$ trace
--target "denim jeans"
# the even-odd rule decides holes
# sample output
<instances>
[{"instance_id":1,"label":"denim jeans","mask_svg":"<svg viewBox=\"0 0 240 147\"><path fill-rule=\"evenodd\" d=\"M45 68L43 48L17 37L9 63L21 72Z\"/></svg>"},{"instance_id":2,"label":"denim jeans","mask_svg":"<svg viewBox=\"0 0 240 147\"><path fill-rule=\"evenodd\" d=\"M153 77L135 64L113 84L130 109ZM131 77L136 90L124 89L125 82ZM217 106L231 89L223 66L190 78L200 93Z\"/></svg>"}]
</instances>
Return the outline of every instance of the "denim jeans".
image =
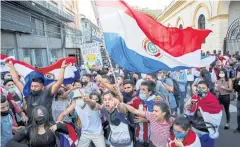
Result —
<instances>
[{"instance_id":1,"label":"denim jeans","mask_svg":"<svg viewBox=\"0 0 240 147\"><path fill-rule=\"evenodd\" d=\"M206 134L199 137L201 143L201 147L214 147L214 139L210 138L209 135L210 134Z\"/></svg>"},{"instance_id":2,"label":"denim jeans","mask_svg":"<svg viewBox=\"0 0 240 147\"><path fill-rule=\"evenodd\" d=\"M185 95L186 92L184 91L182 92L180 92L180 97L179 95L180 99L178 100L178 104L180 105L178 105L180 110L180 114L183 114L184 108L184 101L185 97L186 93Z\"/></svg>"},{"instance_id":3,"label":"denim jeans","mask_svg":"<svg viewBox=\"0 0 240 147\"><path fill-rule=\"evenodd\" d=\"M192 89L192 85L194 81L187 81L186 87L185 90L186 88L185 92L186 90L185 95L186 98L188 91L188 86L190 86L190 96L194 95L193 94Z\"/></svg>"}]
</instances>

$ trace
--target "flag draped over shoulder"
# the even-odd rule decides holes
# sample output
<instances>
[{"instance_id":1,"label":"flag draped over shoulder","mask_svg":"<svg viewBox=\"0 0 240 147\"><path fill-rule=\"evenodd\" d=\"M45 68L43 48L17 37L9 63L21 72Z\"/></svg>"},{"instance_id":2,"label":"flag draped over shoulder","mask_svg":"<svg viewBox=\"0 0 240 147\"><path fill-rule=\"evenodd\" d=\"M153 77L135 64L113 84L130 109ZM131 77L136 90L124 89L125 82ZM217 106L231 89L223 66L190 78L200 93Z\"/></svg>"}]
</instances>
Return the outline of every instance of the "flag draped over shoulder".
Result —
<instances>
[{"instance_id":1,"label":"flag draped over shoulder","mask_svg":"<svg viewBox=\"0 0 240 147\"><path fill-rule=\"evenodd\" d=\"M196 113L197 109L199 109L203 118L205 122L211 123L215 128L210 127L209 129L208 127L209 135L210 137L214 139L218 137L219 136L219 132L218 130L221 122L222 116L222 112L223 106L221 105L220 104L218 100L214 95L209 92L205 98L201 99L196 95L195 95L191 98L191 102L192 102L196 103L191 110L187 114L193 115L192 114ZM206 124L206 126L209 126L209 124Z\"/></svg>"},{"instance_id":2,"label":"flag draped over shoulder","mask_svg":"<svg viewBox=\"0 0 240 147\"><path fill-rule=\"evenodd\" d=\"M172 28L166 27L161 24L149 16L130 7L123 1L96 1L96 6L99 16L99 20L104 33L105 44L109 53L112 57L114 61L118 63L122 67L131 71L146 73L152 73L161 70L178 70L191 67L201 67L211 63L216 58L209 60L201 60L201 45L204 40L212 30L197 30L189 27L185 29Z\"/></svg>"},{"instance_id":3,"label":"flag draped over shoulder","mask_svg":"<svg viewBox=\"0 0 240 147\"><path fill-rule=\"evenodd\" d=\"M74 82L75 80L80 79L80 73L78 69L74 66L76 62L76 59L73 57L64 58L59 60L53 64L47 67L41 68L35 68L28 64L22 61L17 60L13 59L1 54L1 60L5 62L4 63L8 62L10 60L13 62L15 69L20 76L24 78L24 87L23 92L24 96L26 96L30 94L30 90L32 79L36 78L40 78L44 79L44 84L45 86L51 84L49 83L55 82L57 81L59 77L59 73L61 69L62 64L65 59L65 64L70 64L70 66L67 66L65 70L63 84L70 84Z\"/></svg>"}]
</instances>

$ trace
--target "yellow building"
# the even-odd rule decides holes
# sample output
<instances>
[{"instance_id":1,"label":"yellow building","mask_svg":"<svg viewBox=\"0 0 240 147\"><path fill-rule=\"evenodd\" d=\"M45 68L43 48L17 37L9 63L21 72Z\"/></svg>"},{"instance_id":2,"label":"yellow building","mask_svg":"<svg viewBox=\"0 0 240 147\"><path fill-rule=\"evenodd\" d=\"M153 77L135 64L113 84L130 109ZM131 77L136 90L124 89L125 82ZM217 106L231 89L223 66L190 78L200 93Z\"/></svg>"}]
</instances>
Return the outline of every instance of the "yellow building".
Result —
<instances>
[{"instance_id":1,"label":"yellow building","mask_svg":"<svg viewBox=\"0 0 240 147\"><path fill-rule=\"evenodd\" d=\"M219 50L224 51L228 50L232 53L236 51L240 51L240 1L236 1L208 0L210 1L202 0L173 0L170 5L166 7L162 14L156 19L166 26L171 27L176 27L181 28L192 27L196 29L209 29L213 31L202 44L202 50L207 51Z\"/></svg>"}]
</instances>

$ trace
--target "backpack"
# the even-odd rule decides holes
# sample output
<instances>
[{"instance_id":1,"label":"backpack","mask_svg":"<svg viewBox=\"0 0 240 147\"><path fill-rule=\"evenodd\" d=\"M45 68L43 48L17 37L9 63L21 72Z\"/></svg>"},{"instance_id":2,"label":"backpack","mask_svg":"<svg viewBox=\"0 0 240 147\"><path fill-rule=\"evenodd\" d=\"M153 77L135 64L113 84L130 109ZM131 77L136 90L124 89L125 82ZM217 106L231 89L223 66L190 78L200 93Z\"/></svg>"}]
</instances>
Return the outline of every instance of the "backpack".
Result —
<instances>
[{"instance_id":1,"label":"backpack","mask_svg":"<svg viewBox=\"0 0 240 147\"><path fill-rule=\"evenodd\" d=\"M176 98L180 96L180 89L178 84L176 80L174 79L172 79L173 83L174 90L173 93L175 98L178 99Z\"/></svg>"},{"instance_id":2,"label":"backpack","mask_svg":"<svg viewBox=\"0 0 240 147\"><path fill-rule=\"evenodd\" d=\"M131 131L132 128L135 128L135 125L131 122L130 117L130 116L128 113L126 117L121 113L117 111L114 110L113 114L114 112L116 116L122 123L129 125L128 126L129 134L132 141L134 140L134 136L135 136L134 132ZM109 115L106 109L104 108L103 107L102 111L104 115L108 118L109 118ZM111 135L111 128L109 134ZM109 135L108 137L110 137Z\"/></svg>"}]
</instances>

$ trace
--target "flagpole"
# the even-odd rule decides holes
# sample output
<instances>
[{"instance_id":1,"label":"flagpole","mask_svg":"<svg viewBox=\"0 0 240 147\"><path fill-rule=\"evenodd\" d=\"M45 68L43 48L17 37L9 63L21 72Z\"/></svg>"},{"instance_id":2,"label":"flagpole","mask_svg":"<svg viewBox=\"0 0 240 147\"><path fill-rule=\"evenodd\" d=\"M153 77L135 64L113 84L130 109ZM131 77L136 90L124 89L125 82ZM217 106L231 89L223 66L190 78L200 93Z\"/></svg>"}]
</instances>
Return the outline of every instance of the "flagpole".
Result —
<instances>
[{"instance_id":1,"label":"flagpole","mask_svg":"<svg viewBox=\"0 0 240 147\"><path fill-rule=\"evenodd\" d=\"M104 47L108 60L109 61L111 70L113 70L113 66L111 61L110 56L106 48L105 41L103 33L103 29L102 28L101 23L99 23L99 17L95 2L95 0L91 0L91 4L94 12L94 15L100 30L103 36L103 41ZM116 76L114 71L112 71L112 73L114 77L115 83L117 83ZM118 85L117 84L117 89L120 93L120 89Z\"/></svg>"}]
</instances>

